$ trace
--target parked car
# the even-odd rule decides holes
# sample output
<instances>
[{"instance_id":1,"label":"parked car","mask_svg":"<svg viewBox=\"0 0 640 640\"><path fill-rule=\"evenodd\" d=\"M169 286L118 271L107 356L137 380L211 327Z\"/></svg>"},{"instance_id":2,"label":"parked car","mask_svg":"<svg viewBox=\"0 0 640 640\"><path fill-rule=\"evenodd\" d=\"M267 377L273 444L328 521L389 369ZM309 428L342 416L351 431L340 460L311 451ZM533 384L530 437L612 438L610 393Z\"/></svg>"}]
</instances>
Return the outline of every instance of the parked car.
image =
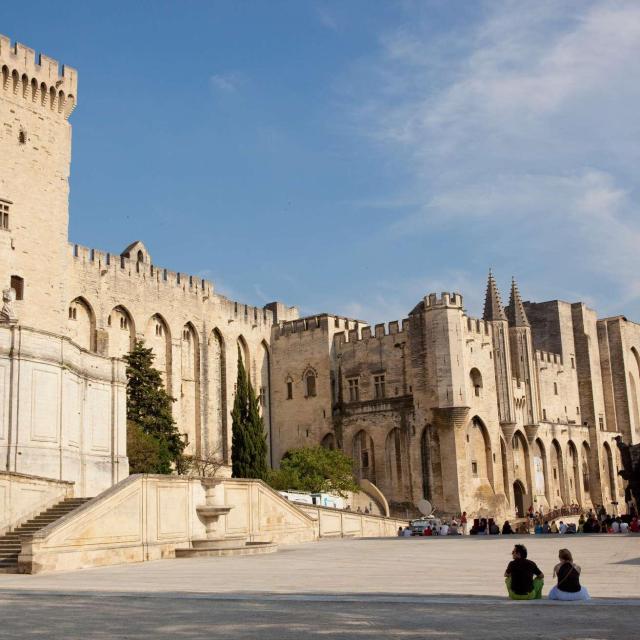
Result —
<instances>
[{"instance_id":1,"label":"parked car","mask_svg":"<svg viewBox=\"0 0 640 640\"><path fill-rule=\"evenodd\" d=\"M440 519L435 517L427 517L410 521L410 527L413 536L422 536L426 527L428 526L435 531L439 531L440 526L442 523Z\"/></svg>"}]
</instances>

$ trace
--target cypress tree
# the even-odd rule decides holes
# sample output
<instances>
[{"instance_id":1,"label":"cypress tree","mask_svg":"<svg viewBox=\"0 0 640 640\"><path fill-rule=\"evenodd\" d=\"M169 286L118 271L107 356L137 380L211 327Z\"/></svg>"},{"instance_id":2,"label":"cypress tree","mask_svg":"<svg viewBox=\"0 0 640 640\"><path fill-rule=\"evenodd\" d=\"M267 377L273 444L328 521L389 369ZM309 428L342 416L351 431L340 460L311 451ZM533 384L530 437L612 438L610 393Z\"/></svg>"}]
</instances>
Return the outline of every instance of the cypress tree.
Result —
<instances>
[{"instance_id":1,"label":"cypress tree","mask_svg":"<svg viewBox=\"0 0 640 640\"><path fill-rule=\"evenodd\" d=\"M268 471L266 456L267 452L265 432L257 398L246 371L238 347L238 371L235 400L232 415L232 473L235 478L255 478L262 479L266 478Z\"/></svg>"},{"instance_id":2,"label":"cypress tree","mask_svg":"<svg viewBox=\"0 0 640 640\"><path fill-rule=\"evenodd\" d=\"M171 412L171 406L175 399L170 396L164 388L160 372L153 367L154 354L152 349L145 347L143 341L138 340L130 353L123 358L127 364L127 416L129 435L135 437L134 429L140 430L158 442L158 455L156 461L144 463L146 468L135 469L136 472L159 473L171 473L174 467L179 466L186 443L177 428Z\"/></svg>"}]
</instances>

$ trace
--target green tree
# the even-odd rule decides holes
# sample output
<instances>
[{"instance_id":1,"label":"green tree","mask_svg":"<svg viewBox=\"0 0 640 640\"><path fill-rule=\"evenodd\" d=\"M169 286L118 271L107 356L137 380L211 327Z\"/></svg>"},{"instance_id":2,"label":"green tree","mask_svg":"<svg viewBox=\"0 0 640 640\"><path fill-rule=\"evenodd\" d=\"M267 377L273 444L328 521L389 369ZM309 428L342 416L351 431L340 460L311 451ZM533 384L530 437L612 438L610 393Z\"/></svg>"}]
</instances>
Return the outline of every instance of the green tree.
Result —
<instances>
[{"instance_id":1,"label":"green tree","mask_svg":"<svg viewBox=\"0 0 640 640\"><path fill-rule=\"evenodd\" d=\"M344 496L347 491L357 492L359 488L353 476L353 460L340 450L331 450L320 446L291 449L281 461L280 469L272 471L268 480L270 485L274 488L280 490L292 489L314 493L319 492L331 492Z\"/></svg>"},{"instance_id":2,"label":"green tree","mask_svg":"<svg viewBox=\"0 0 640 640\"><path fill-rule=\"evenodd\" d=\"M174 468L179 469L186 442L178 430L172 415L171 406L175 399L170 396L164 388L160 372L153 367L154 354L151 348L146 348L140 339L135 344L133 350L123 358L127 364L127 416L128 440L140 454L140 459L136 460L132 472L147 473L171 473ZM157 450L153 442L148 438L153 438L157 443Z\"/></svg>"},{"instance_id":3,"label":"green tree","mask_svg":"<svg viewBox=\"0 0 640 640\"><path fill-rule=\"evenodd\" d=\"M265 479L268 473L266 437L257 399L242 360L239 346L238 349L238 370L236 392L232 414L232 476L238 478L252 478Z\"/></svg>"},{"instance_id":4,"label":"green tree","mask_svg":"<svg viewBox=\"0 0 640 640\"><path fill-rule=\"evenodd\" d=\"M160 445L160 441L151 435L147 434L135 422L127 421L127 454L129 462L129 471L131 474L142 473L161 473L163 468L163 456Z\"/></svg>"}]
</instances>

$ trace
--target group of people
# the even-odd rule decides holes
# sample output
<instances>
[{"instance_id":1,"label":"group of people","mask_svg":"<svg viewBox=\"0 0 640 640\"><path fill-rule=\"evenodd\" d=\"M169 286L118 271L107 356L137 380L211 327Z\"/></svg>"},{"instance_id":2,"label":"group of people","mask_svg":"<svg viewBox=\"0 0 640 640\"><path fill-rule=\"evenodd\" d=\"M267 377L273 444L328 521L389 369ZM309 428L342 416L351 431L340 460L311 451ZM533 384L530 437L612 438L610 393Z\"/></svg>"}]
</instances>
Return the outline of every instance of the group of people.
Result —
<instances>
[{"instance_id":1,"label":"group of people","mask_svg":"<svg viewBox=\"0 0 640 640\"><path fill-rule=\"evenodd\" d=\"M526 546L517 543L512 550L512 559L505 572L505 581L509 597L514 600L526 600L541 599L544 582L544 575L535 562L528 559ZM559 549L559 563L553 568L553 577L557 578L557 582L549 592L548 598L554 600L570 601L589 600L588 590L580 584L581 569L573 560L571 552L567 549Z\"/></svg>"}]
</instances>

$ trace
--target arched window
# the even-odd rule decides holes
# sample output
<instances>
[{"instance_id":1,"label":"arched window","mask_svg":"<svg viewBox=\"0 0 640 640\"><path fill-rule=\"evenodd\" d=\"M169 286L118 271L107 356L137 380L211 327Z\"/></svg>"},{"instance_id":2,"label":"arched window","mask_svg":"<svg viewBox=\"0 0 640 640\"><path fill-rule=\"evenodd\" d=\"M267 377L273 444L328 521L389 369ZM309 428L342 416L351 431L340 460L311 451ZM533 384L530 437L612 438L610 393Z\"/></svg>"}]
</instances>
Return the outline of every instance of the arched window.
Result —
<instances>
[{"instance_id":1,"label":"arched window","mask_svg":"<svg viewBox=\"0 0 640 640\"><path fill-rule=\"evenodd\" d=\"M470 378L472 386L473 387L475 396L478 397L481 395L482 386L482 377L480 372L477 368L473 368L470 372Z\"/></svg>"},{"instance_id":2,"label":"arched window","mask_svg":"<svg viewBox=\"0 0 640 640\"><path fill-rule=\"evenodd\" d=\"M305 373L305 379L306 397L316 397L316 375L314 371L310 370Z\"/></svg>"}]
</instances>

